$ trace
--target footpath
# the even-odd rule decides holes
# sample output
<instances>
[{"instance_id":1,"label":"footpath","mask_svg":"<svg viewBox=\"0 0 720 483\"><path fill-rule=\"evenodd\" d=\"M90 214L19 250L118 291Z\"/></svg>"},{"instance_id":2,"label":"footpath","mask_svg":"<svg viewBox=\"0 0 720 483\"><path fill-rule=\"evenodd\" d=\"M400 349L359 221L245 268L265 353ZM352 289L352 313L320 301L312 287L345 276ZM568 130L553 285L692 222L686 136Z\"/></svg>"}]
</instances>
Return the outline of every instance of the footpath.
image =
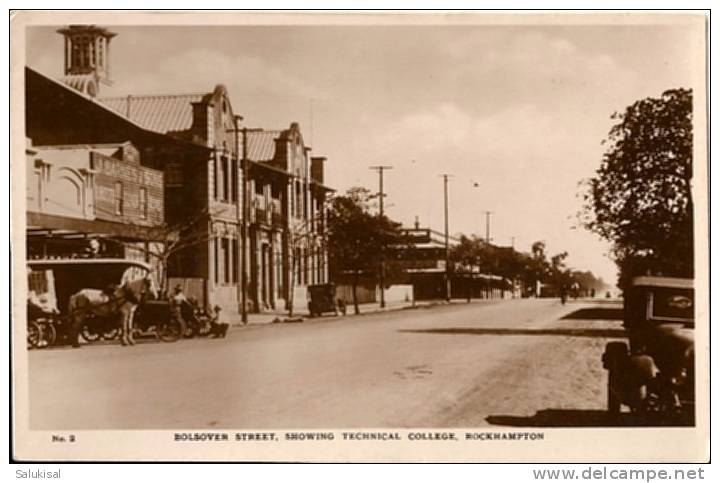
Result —
<instances>
[{"instance_id":1,"label":"footpath","mask_svg":"<svg viewBox=\"0 0 720 483\"><path fill-rule=\"evenodd\" d=\"M267 311L260 313L248 313L248 324L243 324L238 315L223 321L229 323L231 330L245 327L275 324L299 323L311 320L323 320L323 321L374 314L385 312L392 312L404 310L423 309L440 306L455 305L465 305L469 302L464 299L455 299L450 301L440 300L418 301L414 302L408 301L398 301L386 302L385 308L381 307L379 302L359 304L359 314L355 314L354 306L350 303L347 307L346 315L326 313L319 317L311 317L307 310L296 311L291 318L287 311ZM495 299L473 299L472 303L482 302L493 303L511 299L493 298Z\"/></svg>"}]
</instances>

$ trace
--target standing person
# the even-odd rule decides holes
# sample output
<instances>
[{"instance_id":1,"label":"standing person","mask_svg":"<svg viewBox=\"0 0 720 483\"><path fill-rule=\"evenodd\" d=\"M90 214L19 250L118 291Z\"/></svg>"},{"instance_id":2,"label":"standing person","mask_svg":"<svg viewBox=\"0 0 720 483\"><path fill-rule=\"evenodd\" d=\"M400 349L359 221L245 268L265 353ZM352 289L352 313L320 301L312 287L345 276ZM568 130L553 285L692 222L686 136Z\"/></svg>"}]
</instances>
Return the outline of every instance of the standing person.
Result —
<instances>
[{"instance_id":1,"label":"standing person","mask_svg":"<svg viewBox=\"0 0 720 483\"><path fill-rule=\"evenodd\" d=\"M100 253L101 247L100 242L95 238L89 239L88 245L85 250L85 254L87 258L100 258Z\"/></svg>"},{"instance_id":2,"label":"standing person","mask_svg":"<svg viewBox=\"0 0 720 483\"><path fill-rule=\"evenodd\" d=\"M185 327L190 327L193 334L197 331L196 322L196 318L194 312L194 308L184 293L181 286L178 283L173 290L174 294L171 300L171 305L174 315L180 319Z\"/></svg>"},{"instance_id":3,"label":"standing person","mask_svg":"<svg viewBox=\"0 0 720 483\"><path fill-rule=\"evenodd\" d=\"M189 302L183 291L181 286L179 284L174 287L174 289L173 302L179 305Z\"/></svg>"},{"instance_id":4,"label":"standing person","mask_svg":"<svg viewBox=\"0 0 720 483\"><path fill-rule=\"evenodd\" d=\"M567 298L567 288L563 283L560 288L560 296L562 305L565 305Z\"/></svg>"}]
</instances>

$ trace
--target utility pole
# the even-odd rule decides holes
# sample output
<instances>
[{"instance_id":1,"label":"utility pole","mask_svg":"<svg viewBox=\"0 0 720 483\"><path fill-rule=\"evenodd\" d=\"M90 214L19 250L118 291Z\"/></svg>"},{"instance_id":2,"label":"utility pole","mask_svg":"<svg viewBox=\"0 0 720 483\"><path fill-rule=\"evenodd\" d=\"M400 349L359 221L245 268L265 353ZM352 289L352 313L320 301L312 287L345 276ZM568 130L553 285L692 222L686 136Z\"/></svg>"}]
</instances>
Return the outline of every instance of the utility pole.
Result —
<instances>
[{"instance_id":1,"label":"utility pole","mask_svg":"<svg viewBox=\"0 0 720 483\"><path fill-rule=\"evenodd\" d=\"M486 234L485 239L487 244L489 245L490 241L490 216L493 212L489 211L485 211L486 219Z\"/></svg>"},{"instance_id":2,"label":"utility pole","mask_svg":"<svg viewBox=\"0 0 720 483\"><path fill-rule=\"evenodd\" d=\"M447 174L442 174L444 189L444 204L445 226L445 276L444 274L445 282L445 289L446 301L450 302L451 291L449 271L449 220L448 197L448 178L451 176Z\"/></svg>"},{"instance_id":3,"label":"utility pole","mask_svg":"<svg viewBox=\"0 0 720 483\"><path fill-rule=\"evenodd\" d=\"M248 232L249 205L247 184L249 176L249 162L247 148L247 136L249 132L259 132L263 130L259 128L250 128L244 127L240 129L237 128L237 121L243 121L243 116L236 116L236 127L232 130L227 130L234 132L236 136L236 144L238 133L242 133L242 152L241 165L242 181L240 184L241 191L240 196L241 198L237 204L241 222L240 238L241 236L240 251L241 266L240 281L237 287L238 297L240 301L240 306L241 320L243 324L248 324L247 303L247 274L248 270L247 251L249 233Z\"/></svg>"},{"instance_id":4,"label":"utility pole","mask_svg":"<svg viewBox=\"0 0 720 483\"><path fill-rule=\"evenodd\" d=\"M393 169L393 166L381 165L379 166L371 166L370 169L378 172L379 178L379 211L381 219L384 215L384 179L383 175L385 170ZM384 243L381 249L380 274L379 278L380 290L380 307L385 308L384 284L385 274L385 248Z\"/></svg>"}]
</instances>

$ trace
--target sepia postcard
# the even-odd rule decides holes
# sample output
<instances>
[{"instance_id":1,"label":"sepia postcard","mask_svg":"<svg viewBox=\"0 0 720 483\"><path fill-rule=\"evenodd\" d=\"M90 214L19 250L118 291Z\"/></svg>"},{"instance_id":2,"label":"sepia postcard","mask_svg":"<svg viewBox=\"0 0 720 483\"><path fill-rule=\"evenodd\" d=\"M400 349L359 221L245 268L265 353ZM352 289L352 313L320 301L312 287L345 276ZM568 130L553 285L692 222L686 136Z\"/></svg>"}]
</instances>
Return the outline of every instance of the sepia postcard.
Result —
<instances>
[{"instance_id":1,"label":"sepia postcard","mask_svg":"<svg viewBox=\"0 0 720 483\"><path fill-rule=\"evenodd\" d=\"M709 460L709 282L707 16L702 12L268 11L264 12L13 11L10 20L12 256L11 381L12 458L19 462L129 461L418 462L590 462L701 463Z\"/></svg>"}]
</instances>

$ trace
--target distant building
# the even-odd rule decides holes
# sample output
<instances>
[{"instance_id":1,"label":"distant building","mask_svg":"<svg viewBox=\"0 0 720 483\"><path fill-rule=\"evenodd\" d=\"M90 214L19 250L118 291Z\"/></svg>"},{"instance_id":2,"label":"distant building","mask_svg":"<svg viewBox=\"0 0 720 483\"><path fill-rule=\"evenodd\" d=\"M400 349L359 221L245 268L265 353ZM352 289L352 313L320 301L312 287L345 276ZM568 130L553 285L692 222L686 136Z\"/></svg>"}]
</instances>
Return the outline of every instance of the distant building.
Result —
<instances>
[{"instance_id":1,"label":"distant building","mask_svg":"<svg viewBox=\"0 0 720 483\"><path fill-rule=\"evenodd\" d=\"M446 272L450 282L450 298L489 298L504 297L509 286L502 277L488 273L485 267L450 265L446 271L446 251L444 233L427 228L421 228L417 222L414 227L401 229L404 240L402 246L392 247L388 250L388 263L395 265L393 272L402 272L406 275L399 282L412 285L415 300L423 300L442 299L446 297ZM458 239L450 237L449 243L450 249L459 243Z\"/></svg>"}]
</instances>

